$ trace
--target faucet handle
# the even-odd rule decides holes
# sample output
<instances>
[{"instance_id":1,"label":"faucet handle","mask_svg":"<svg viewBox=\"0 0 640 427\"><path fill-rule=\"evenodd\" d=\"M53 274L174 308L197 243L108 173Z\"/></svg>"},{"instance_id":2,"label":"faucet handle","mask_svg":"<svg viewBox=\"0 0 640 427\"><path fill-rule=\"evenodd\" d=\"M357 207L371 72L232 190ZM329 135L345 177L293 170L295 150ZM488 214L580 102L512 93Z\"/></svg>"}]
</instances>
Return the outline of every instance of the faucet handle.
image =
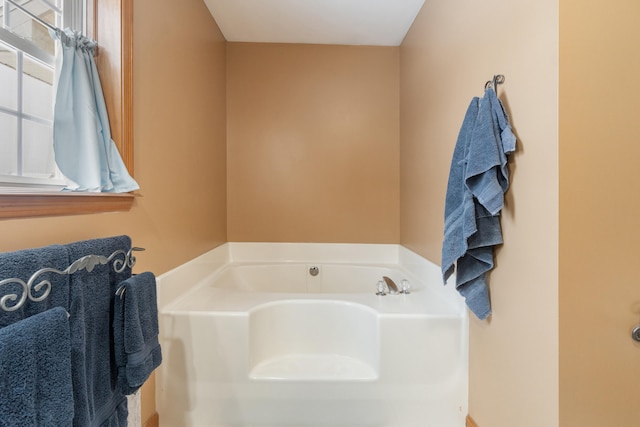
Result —
<instances>
[{"instance_id":1,"label":"faucet handle","mask_svg":"<svg viewBox=\"0 0 640 427\"><path fill-rule=\"evenodd\" d=\"M403 279L401 282L401 290L400 292L404 294L410 294L411 292L411 284L407 279Z\"/></svg>"},{"instance_id":2,"label":"faucet handle","mask_svg":"<svg viewBox=\"0 0 640 427\"><path fill-rule=\"evenodd\" d=\"M381 296L387 295L386 294L387 287L384 281L380 280L381 281L378 281L376 286L377 290L376 295Z\"/></svg>"}]
</instances>

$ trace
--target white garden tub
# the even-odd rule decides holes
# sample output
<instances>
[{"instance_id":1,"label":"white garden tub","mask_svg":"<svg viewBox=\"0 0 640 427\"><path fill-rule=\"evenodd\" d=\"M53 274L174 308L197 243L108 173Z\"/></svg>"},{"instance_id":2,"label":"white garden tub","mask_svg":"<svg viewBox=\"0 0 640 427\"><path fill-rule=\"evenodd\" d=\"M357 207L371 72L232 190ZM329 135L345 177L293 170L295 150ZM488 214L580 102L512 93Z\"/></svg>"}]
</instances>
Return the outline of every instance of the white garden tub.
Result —
<instances>
[{"instance_id":1,"label":"white garden tub","mask_svg":"<svg viewBox=\"0 0 640 427\"><path fill-rule=\"evenodd\" d=\"M467 316L463 301L454 291L442 286L438 268L402 247L390 245L273 244L229 243L158 278L160 301L161 339L164 361L158 371L157 404L161 426L246 427L332 427L463 427L467 411ZM376 296L376 284L385 275L398 284L407 279L412 285L411 294Z\"/></svg>"}]
</instances>

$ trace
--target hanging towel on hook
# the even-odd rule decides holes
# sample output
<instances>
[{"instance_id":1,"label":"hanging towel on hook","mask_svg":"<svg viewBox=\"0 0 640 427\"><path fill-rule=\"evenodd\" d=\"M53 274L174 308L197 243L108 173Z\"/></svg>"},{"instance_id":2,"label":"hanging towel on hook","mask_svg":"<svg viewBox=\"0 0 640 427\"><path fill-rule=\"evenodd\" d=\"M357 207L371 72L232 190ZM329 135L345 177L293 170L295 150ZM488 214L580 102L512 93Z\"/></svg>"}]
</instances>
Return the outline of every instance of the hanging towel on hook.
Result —
<instances>
[{"instance_id":1,"label":"hanging towel on hook","mask_svg":"<svg viewBox=\"0 0 640 427\"><path fill-rule=\"evenodd\" d=\"M442 251L442 269L445 282L453 274L455 267L455 262L467 252L467 239L476 232L475 209L471 192L466 190L465 183L466 163L468 155L470 138L478 115L479 103L479 98L474 97L469 105L459 132L451 163L445 203L445 213L444 236Z\"/></svg>"},{"instance_id":2,"label":"hanging towel on hook","mask_svg":"<svg viewBox=\"0 0 640 427\"><path fill-rule=\"evenodd\" d=\"M504 194L507 190L509 185L509 178L507 166L507 155L515 150L516 139L513 133L507 116L501 103L493 89L487 89L483 98L480 102L479 112L470 142L465 177L466 185L480 204L492 215L499 214L504 204Z\"/></svg>"},{"instance_id":3,"label":"hanging towel on hook","mask_svg":"<svg viewBox=\"0 0 640 427\"><path fill-rule=\"evenodd\" d=\"M483 98L473 98L464 119L453 154L445 202L445 222L442 252L442 274L445 282L453 273L457 265L456 287L465 300L470 310L481 320L492 314L487 283L487 274L494 266L493 254L495 245L502 244L502 236L499 219L499 214L504 205L504 196L509 184L507 164L507 155L515 150L515 139L506 114L494 90L488 87Z\"/></svg>"},{"instance_id":4,"label":"hanging towel on hook","mask_svg":"<svg viewBox=\"0 0 640 427\"><path fill-rule=\"evenodd\" d=\"M158 338L159 331L158 320L156 279L152 272L144 272L122 282L117 293L114 306L114 328L115 360L118 367L118 380L121 392L127 395L133 394L143 385L155 368L161 364L162 359L161 348Z\"/></svg>"}]
</instances>

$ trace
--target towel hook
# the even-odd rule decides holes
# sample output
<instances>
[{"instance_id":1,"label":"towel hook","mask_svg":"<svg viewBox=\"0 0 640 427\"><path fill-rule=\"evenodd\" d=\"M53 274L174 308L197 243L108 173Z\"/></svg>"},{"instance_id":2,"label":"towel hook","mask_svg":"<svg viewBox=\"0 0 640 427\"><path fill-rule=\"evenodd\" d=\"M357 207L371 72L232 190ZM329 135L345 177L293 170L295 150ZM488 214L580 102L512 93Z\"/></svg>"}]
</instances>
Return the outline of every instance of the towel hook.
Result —
<instances>
[{"instance_id":1,"label":"towel hook","mask_svg":"<svg viewBox=\"0 0 640 427\"><path fill-rule=\"evenodd\" d=\"M503 84L505 80L505 76L501 74L497 74L499 75L494 75L492 80L487 81L485 85L485 90L491 88L493 88L497 95L497 85L502 84Z\"/></svg>"}]
</instances>

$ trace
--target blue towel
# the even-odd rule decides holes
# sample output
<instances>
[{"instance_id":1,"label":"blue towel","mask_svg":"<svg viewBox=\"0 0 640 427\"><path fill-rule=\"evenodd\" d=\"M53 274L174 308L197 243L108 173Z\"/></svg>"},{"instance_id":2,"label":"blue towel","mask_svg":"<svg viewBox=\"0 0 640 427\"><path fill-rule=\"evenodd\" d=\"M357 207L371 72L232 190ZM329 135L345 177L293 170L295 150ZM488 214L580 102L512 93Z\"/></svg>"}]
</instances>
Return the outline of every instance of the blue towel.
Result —
<instances>
[{"instance_id":1,"label":"blue towel","mask_svg":"<svg viewBox=\"0 0 640 427\"><path fill-rule=\"evenodd\" d=\"M0 253L0 280L15 278L28 282L32 274L46 266L61 271L67 268L69 264L68 250L62 245L52 245L40 248L28 249L11 252ZM48 272L38 276L35 285L47 279L51 284L51 292L45 300L38 302L31 301L27 298L23 306L15 311L5 311L0 308L0 327L6 326L38 313L45 311L53 307L62 307L69 312L69 276ZM7 301L7 306L11 307L20 300L25 293L22 287L17 281L0 286L0 297L12 294L17 295L17 301ZM41 296L47 288L43 288L38 291L32 290L33 297Z\"/></svg>"},{"instance_id":2,"label":"blue towel","mask_svg":"<svg viewBox=\"0 0 640 427\"><path fill-rule=\"evenodd\" d=\"M161 349L158 339L159 330L158 325L157 296L155 276L150 272L144 272L123 282L120 287L121 296L116 296L114 311L114 334L116 361L119 371L119 381L122 392L127 395L135 393L148 378L155 368L161 364L162 358Z\"/></svg>"},{"instance_id":3,"label":"blue towel","mask_svg":"<svg viewBox=\"0 0 640 427\"><path fill-rule=\"evenodd\" d=\"M117 369L113 347L112 325L113 321L113 305L117 284L131 276L131 269L127 267L120 273L114 272L113 261L109 265L96 265L91 272L84 270L76 272L71 277L71 293L70 322L72 346L73 381L75 408L74 427L100 426L117 427L127 425L127 399L119 390L117 383ZM117 250L123 249L127 252L131 247L130 237L119 236L110 238L89 240L66 245L72 260L91 254L102 255L107 257ZM121 254L118 259L124 258Z\"/></svg>"},{"instance_id":4,"label":"blue towel","mask_svg":"<svg viewBox=\"0 0 640 427\"><path fill-rule=\"evenodd\" d=\"M468 248L467 239L477 231L475 216L475 207L472 195L465 187L465 172L470 140L479 109L479 100L476 96L471 101L464 118L454 150L450 168L445 204L445 213L444 236L442 251L442 266L443 276L445 281L453 274L455 267L455 262L465 254Z\"/></svg>"},{"instance_id":5,"label":"blue towel","mask_svg":"<svg viewBox=\"0 0 640 427\"><path fill-rule=\"evenodd\" d=\"M507 155L515 150L516 139L513 133L506 113L494 90L486 89L485 95L481 101L478 114L470 141L464 178L467 186L479 203L492 215L498 215L504 205L504 193L508 190L509 180L507 165Z\"/></svg>"},{"instance_id":6,"label":"blue towel","mask_svg":"<svg viewBox=\"0 0 640 427\"><path fill-rule=\"evenodd\" d=\"M72 425L74 410L71 374L70 339L67 311L59 306L50 310L32 316L0 329L0 426L5 427L27 426L62 427Z\"/></svg>"},{"instance_id":7,"label":"blue towel","mask_svg":"<svg viewBox=\"0 0 640 427\"><path fill-rule=\"evenodd\" d=\"M442 254L442 274L445 281L453 274L457 262L456 287L463 296L470 310L480 319L486 319L491 313L487 274L494 266L494 247L503 242L499 218L499 214L504 205L504 196L509 184L507 164L507 155L515 150L515 138L502 105L492 89L487 89L482 99L474 98L467 110L458 138L452 159L445 204L445 225Z\"/></svg>"}]
</instances>

